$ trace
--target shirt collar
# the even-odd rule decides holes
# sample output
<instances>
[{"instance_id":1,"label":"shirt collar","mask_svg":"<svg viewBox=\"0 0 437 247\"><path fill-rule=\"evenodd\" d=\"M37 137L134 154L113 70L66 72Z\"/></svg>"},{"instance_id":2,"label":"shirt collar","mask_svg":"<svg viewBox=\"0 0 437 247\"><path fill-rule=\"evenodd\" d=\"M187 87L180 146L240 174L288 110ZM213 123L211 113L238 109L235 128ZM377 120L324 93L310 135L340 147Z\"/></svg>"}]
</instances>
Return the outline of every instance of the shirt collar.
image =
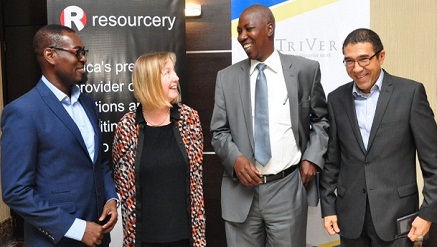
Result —
<instances>
[{"instance_id":1,"label":"shirt collar","mask_svg":"<svg viewBox=\"0 0 437 247\"><path fill-rule=\"evenodd\" d=\"M72 104L78 101L79 98L81 93L79 87L76 85L72 86L71 91L71 97L70 97L56 87L51 83L48 80L44 75L41 79L47 87L52 91L58 100L63 103Z\"/></svg>"},{"instance_id":2,"label":"shirt collar","mask_svg":"<svg viewBox=\"0 0 437 247\"><path fill-rule=\"evenodd\" d=\"M266 64L269 69L276 73L279 71L280 71L281 65L279 54L275 49L274 52L263 62L262 63ZM251 76L256 69L257 71L256 67L260 62L257 60L250 60L251 62L250 70L250 74Z\"/></svg>"},{"instance_id":3,"label":"shirt collar","mask_svg":"<svg viewBox=\"0 0 437 247\"><path fill-rule=\"evenodd\" d=\"M355 98L363 97L366 98L368 97L376 91L380 91L382 87L382 83L384 75L384 72L381 68L381 72L376 82L372 87L370 91L370 93L366 94L364 93L357 87L355 83L353 84L353 88L352 93Z\"/></svg>"}]
</instances>

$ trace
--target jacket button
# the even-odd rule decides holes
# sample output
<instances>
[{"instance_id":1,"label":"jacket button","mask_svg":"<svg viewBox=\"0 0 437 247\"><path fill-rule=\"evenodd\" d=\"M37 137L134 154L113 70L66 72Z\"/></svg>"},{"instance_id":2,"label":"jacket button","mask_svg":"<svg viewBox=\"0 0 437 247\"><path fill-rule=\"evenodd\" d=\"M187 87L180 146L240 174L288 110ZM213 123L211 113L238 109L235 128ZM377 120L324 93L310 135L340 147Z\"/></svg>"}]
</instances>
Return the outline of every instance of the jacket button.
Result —
<instances>
[{"instance_id":1,"label":"jacket button","mask_svg":"<svg viewBox=\"0 0 437 247\"><path fill-rule=\"evenodd\" d=\"M362 193L366 193L366 189L364 187L362 190Z\"/></svg>"}]
</instances>

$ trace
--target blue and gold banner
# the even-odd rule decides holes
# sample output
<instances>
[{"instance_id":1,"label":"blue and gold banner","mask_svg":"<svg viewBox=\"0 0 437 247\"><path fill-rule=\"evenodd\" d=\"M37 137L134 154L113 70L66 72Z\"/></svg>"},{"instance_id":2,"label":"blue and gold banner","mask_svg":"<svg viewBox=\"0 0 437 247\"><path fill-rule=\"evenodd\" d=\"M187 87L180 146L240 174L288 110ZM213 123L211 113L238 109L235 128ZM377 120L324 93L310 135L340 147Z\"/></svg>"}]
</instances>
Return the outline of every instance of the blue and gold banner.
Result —
<instances>
[{"instance_id":1,"label":"blue and gold banner","mask_svg":"<svg viewBox=\"0 0 437 247\"><path fill-rule=\"evenodd\" d=\"M249 1L241 0L231 0L231 8L232 58L232 62L234 63L247 57L237 40L237 33L238 17L245 8L255 3L262 4L269 7L272 11L276 19L275 48L282 53L303 56L320 62L322 75L322 84L326 94L337 88L340 84L350 81L342 63L343 58L342 49L342 44L347 34L357 28L363 27L366 28L370 27L370 0L263 0L253 0Z\"/></svg>"}]
</instances>

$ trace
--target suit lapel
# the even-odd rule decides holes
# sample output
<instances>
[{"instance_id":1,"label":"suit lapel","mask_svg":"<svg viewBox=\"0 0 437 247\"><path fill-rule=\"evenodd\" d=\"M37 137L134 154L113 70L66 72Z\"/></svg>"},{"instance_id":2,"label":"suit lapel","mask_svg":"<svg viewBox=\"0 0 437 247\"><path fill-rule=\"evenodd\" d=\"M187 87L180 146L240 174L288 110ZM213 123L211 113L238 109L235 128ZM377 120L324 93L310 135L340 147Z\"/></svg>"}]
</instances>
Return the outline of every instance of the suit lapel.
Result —
<instances>
[{"instance_id":1,"label":"suit lapel","mask_svg":"<svg viewBox=\"0 0 437 247\"><path fill-rule=\"evenodd\" d=\"M249 138L252 149L254 149L253 125L252 118L252 107L251 100L250 77L250 60L246 59L244 63L242 63L241 68L238 79L238 83L239 87L241 104L243 108L243 112L247 131L248 131Z\"/></svg>"},{"instance_id":2,"label":"suit lapel","mask_svg":"<svg viewBox=\"0 0 437 247\"><path fill-rule=\"evenodd\" d=\"M352 92L353 85L353 81L346 89L344 97L342 97L342 104L345 108L346 113L348 117L350 124L352 127L353 133L363 153L366 153L366 149L363 142L357 118L354 99Z\"/></svg>"},{"instance_id":3,"label":"suit lapel","mask_svg":"<svg viewBox=\"0 0 437 247\"><path fill-rule=\"evenodd\" d=\"M367 151L368 150L370 150L373 141L380 126L381 122L383 118L392 94L393 90L393 83L389 74L384 71L384 78L382 83L382 87L380 92L373 122L369 138L368 147Z\"/></svg>"},{"instance_id":4,"label":"suit lapel","mask_svg":"<svg viewBox=\"0 0 437 247\"><path fill-rule=\"evenodd\" d=\"M292 126L293 133L296 140L296 143L300 143L300 138L298 129L299 127L299 120L298 105L299 101L298 92L298 84L296 72L292 69L293 63L283 55L279 53L281 61L284 78L287 90L287 94L289 102L290 115Z\"/></svg>"},{"instance_id":5,"label":"suit lapel","mask_svg":"<svg viewBox=\"0 0 437 247\"><path fill-rule=\"evenodd\" d=\"M54 115L60 119L73 135L79 143L82 148L86 153L88 158L89 156L86 146L79 130L77 126L71 117L56 97L44 83L43 81L40 81L36 87L40 94L42 99L45 103L51 110L54 114Z\"/></svg>"}]
</instances>

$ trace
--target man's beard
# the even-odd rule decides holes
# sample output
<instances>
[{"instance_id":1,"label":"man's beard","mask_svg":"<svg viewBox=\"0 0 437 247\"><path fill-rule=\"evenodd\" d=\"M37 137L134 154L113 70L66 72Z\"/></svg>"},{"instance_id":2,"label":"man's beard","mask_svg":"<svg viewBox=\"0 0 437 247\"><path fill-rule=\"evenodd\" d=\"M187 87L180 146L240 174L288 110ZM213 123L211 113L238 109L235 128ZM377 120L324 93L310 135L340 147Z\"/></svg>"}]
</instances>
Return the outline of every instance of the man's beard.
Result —
<instances>
[{"instance_id":1,"label":"man's beard","mask_svg":"<svg viewBox=\"0 0 437 247\"><path fill-rule=\"evenodd\" d=\"M83 84L85 84L87 82L88 78L88 74L85 70L85 72L82 77L81 79L78 83L78 85Z\"/></svg>"}]
</instances>

